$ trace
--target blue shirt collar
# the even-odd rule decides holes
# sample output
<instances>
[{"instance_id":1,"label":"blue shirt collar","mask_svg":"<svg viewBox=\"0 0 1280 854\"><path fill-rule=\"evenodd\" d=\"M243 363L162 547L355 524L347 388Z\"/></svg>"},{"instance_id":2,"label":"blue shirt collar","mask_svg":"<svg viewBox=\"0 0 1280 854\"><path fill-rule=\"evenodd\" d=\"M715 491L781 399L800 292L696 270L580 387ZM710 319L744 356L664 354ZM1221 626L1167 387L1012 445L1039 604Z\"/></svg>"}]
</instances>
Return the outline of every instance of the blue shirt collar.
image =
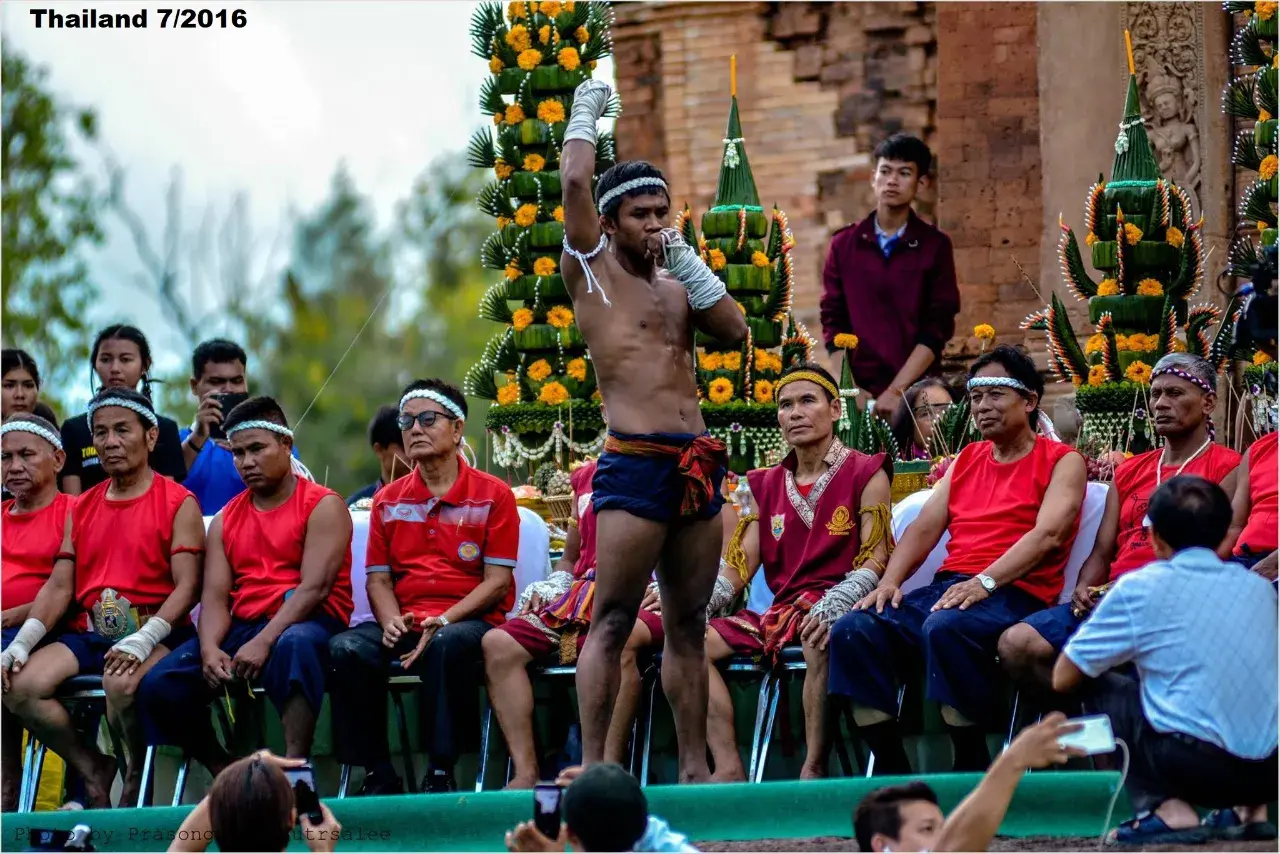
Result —
<instances>
[{"instance_id":1,"label":"blue shirt collar","mask_svg":"<svg viewBox=\"0 0 1280 854\"><path fill-rule=\"evenodd\" d=\"M1182 567L1201 569L1216 569L1228 566L1213 550L1206 547L1192 547L1176 552L1167 562Z\"/></svg>"}]
</instances>

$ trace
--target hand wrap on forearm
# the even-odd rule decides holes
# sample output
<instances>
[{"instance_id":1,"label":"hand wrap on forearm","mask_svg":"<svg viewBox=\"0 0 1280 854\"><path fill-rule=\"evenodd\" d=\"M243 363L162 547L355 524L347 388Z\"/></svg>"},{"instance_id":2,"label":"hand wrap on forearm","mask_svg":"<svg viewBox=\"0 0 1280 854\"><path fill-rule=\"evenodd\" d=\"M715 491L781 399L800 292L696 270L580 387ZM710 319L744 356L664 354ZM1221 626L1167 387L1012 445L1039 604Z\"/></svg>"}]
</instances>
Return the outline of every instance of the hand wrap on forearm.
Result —
<instances>
[{"instance_id":1,"label":"hand wrap on forearm","mask_svg":"<svg viewBox=\"0 0 1280 854\"><path fill-rule=\"evenodd\" d=\"M168 622L157 616L152 616L138 631L129 635L114 645L112 649L132 656L140 662L145 662L160 643L167 638L172 629Z\"/></svg>"},{"instance_id":2,"label":"hand wrap on forearm","mask_svg":"<svg viewBox=\"0 0 1280 854\"><path fill-rule=\"evenodd\" d=\"M660 232L664 254L664 268L687 288L689 306L698 311L709 309L721 300L727 293L725 285L702 259L695 248L688 245L679 232L670 227Z\"/></svg>"},{"instance_id":3,"label":"hand wrap on forearm","mask_svg":"<svg viewBox=\"0 0 1280 854\"><path fill-rule=\"evenodd\" d=\"M571 112L562 141L566 144L572 140L583 140L595 145L597 141L596 123L605 113L611 92L610 87L602 81L593 79L584 81L575 90Z\"/></svg>"},{"instance_id":4,"label":"hand wrap on forearm","mask_svg":"<svg viewBox=\"0 0 1280 854\"><path fill-rule=\"evenodd\" d=\"M26 663L32 650L48 632L47 628L40 620L33 618L28 618L23 624L11 643L6 647L0 657L0 669L10 670L15 662L21 665Z\"/></svg>"},{"instance_id":5,"label":"hand wrap on forearm","mask_svg":"<svg viewBox=\"0 0 1280 854\"><path fill-rule=\"evenodd\" d=\"M533 595L538 595L544 605L553 602L566 592L573 582L573 576L567 571L555 571L544 580L532 583L522 592L517 607L517 611L523 611L527 606Z\"/></svg>"},{"instance_id":6,"label":"hand wrap on forearm","mask_svg":"<svg viewBox=\"0 0 1280 854\"><path fill-rule=\"evenodd\" d=\"M718 575L707 608L707 620L721 615L730 607L735 596L735 592L732 583L722 575Z\"/></svg>"},{"instance_id":7,"label":"hand wrap on forearm","mask_svg":"<svg viewBox=\"0 0 1280 854\"><path fill-rule=\"evenodd\" d=\"M861 568L851 572L845 579L830 589L810 611L811 615L817 616L829 625L847 614L857 602L869 595L876 587L880 578L873 570Z\"/></svg>"}]
</instances>

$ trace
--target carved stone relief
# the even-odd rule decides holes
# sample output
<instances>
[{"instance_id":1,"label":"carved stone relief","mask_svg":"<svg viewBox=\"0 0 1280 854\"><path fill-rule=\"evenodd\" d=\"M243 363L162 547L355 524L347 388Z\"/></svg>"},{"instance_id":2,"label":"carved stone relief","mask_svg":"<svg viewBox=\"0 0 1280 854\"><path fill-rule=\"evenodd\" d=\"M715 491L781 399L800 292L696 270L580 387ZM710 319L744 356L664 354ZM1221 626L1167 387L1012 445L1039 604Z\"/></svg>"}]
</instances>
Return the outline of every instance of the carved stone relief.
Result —
<instances>
[{"instance_id":1,"label":"carved stone relief","mask_svg":"<svg viewBox=\"0 0 1280 854\"><path fill-rule=\"evenodd\" d=\"M1123 17L1131 34L1143 117L1163 175L1181 186L1191 197L1193 215L1201 212L1202 156L1205 147L1202 133L1208 123L1203 58L1203 4L1192 2L1125 2Z\"/></svg>"}]
</instances>

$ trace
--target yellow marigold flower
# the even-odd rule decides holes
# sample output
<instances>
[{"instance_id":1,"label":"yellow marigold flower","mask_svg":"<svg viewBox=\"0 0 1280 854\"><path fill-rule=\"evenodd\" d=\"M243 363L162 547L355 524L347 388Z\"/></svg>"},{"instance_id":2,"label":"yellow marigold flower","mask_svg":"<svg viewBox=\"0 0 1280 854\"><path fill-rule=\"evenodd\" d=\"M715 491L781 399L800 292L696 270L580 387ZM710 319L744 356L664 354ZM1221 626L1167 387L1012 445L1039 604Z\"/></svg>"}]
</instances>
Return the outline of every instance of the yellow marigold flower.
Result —
<instances>
[{"instance_id":1,"label":"yellow marigold flower","mask_svg":"<svg viewBox=\"0 0 1280 854\"><path fill-rule=\"evenodd\" d=\"M1148 296L1162 296L1164 293L1163 285L1157 280L1153 278L1144 278L1138 284L1136 291L1137 295Z\"/></svg>"},{"instance_id":2,"label":"yellow marigold flower","mask_svg":"<svg viewBox=\"0 0 1280 854\"><path fill-rule=\"evenodd\" d=\"M531 71L541 63L542 59L542 53L535 49L527 49L520 52L517 58L517 64L522 70Z\"/></svg>"},{"instance_id":3,"label":"yellow marigold flower","mask_svg":"<svg viewBox=\"0 0 1280 854\"><path fill-rule=\"evenodd\" d=\"M504 270L504 275L507 280L514 280L520 278L523 274L522 270L513 263L509 263Z\"/></svg>"},{"instance_id":4,"label":"yellow marigold flower","mask_svg":"<svg viewBox=\"0 0 1280 854\"><path fill-rule=\"evenodd\" d=\"M1272 117L1270 113L1264 109L1259 111L1258 121L1261 122L1269 121ZM1280 57L1280 52L1277 52L1277 56Z\"/></svg>"},{"instance_id":5,"label":"yellow marigold flower","mask_svg":"<svg viewBox=\"0 0 1280 854\"><path fill-rule=\"evenodd\" d=\"M535 382L539 382L546 379L552 372L551 365L544 359L540 359L530 364L526 372L528 377Z\"/></svg>"},{"instance_id":6,"label":"yellow marigold flower","mask_svg":"<svg viewBox=\"0 0 1280 854\"><path fill-rule=\"evenodd\" d=\"M552 381L543 385L539 393L539 401L544 404L552 406L557 406L563 404L570 398L567 390L561 383Z\"/></svg>"},{"instance_id":7,"label":"yellow marigold flower","mask_svg":"<svg viewBox=\"0 0 1280 854\"><path fill-rule=\"evenodd\" d=\"M718 353L704 353L699 358L699 367L704 370L709 371L719 370L723 364L722 356Z\"/></svg>"},{"instance_id":8,"label":"yellow marigold flower","mask_svg":"<svg viewBox=\"0 0 1280 854\"><path fill-rule=\"evenodd\" d=\"M768 380L761 379L755 382L753 395L755 402L763 404L773 400L773 383Z\"/></svg>"},{"instance_id":9,"label":"yellow marigold flower","mask_svg":"<svg viewBox=\"0 0 1280 854\"><path fill-rule=\"evenodd\" d=\"M757 267L768 267L771 263L766 253L759 251L757 251L752 253L751 260L752 264Z\"/></svg>"},{"instance_id":10,"label":"yellow marigold flower","mask_svg":"<svg viewBox=\"0 0 1280 854\"><path fill-rule=\"evenodd\" d=\"M566 371L567 375L579 382L585 382L587 371L586 361L582 358L575 358L566 365Z\"/></svg>"},{"instance_id":11,"label":"yellow marigold flower","mask_svg":"<svg viewBox=\"0 0 1280 854\"><path fill-rule=\"evenodd\" d=\"M516 331L521 331L532 324L534 317L532 310L527 308L522 308L517 310L513 314L513 319L512 323L513 327Z\"/></svg>"},{"instance_id":12,"label":"yellow marigold flower","mask_svg":"<svg viewBox=\"0 0 1280 854\"><path fill-rule=\"evenodd\" d=\"M562 11L566 13L570 13L574 12L575 4L574 0L565 0L562 3Z\"/></svg>"},{"instance_id":13,"label":"yellow marigold flower","mask_svg":"<svg viewBox=\"0 0 1280 854\"><path fill-rule=\"evenodd\" d=\"M506 107L504 116L504 120L509 124L518 124L524 121L526 117L524 112L520 104L511 104Z\"/></svg>"},{"instance_id":14,"label":"yellow marigold flower","mask_svg":"<svg viewBox=\"0 0 1280 854\"><path fill-rule=\"evenodd\" d=\"M492 74L499 74L505 67L502 61L498 56L495 55L490 57L489 68Z\"/></svg>"},{"instance_id":15,"label":"yellow marigold flower","mask_svg":"<svg viewBox=\"0 0 1280 854\"><path fill-rule=\"evenodd\" d=\"M1094 386L1099 386L1103 384L1107 381L1107 375L1106 368L1101 365L1095 365L1090 368L1088 380L1089 385Z\"/></svg>"},{"instance_id":16,"label":"yellow marigold flower","mask_svg":"<svg viewBox=\"0 0 1280 854\"><path fill-rule=\"evenodd\" d=\"M574 37L581 44L586 44L590 39L590 33L585 26L580 26L575 30Z\"/></svg>"},{"instance_id":17,"label":"yellow marigold flower","mask_svg":"<svg viewBox=\"0 0 1280 854\"><path fill-rule=\"evenodd\" d=\"M534 172L539 172L543 170L546 162L544 156L534 153L532 153L525 156L522 164L525 171Z\"/></svg>"},{"instance_id":18,"label":"yellow marigold flower","mask_svg":"<svg viewBox=\"0 0 1280 854\"><path fill-rule=\"evenodd\" d=\"M1132 223L1125 223L1124 228L1125 240L1130 245L1136 245L1142 238L1143 234L1142 230Z\"/></svg>"},{"instance_id":19,"label":"yellow marigold flower","mask_svg":"<svg viewBox=\"0 0 1280 854\"><path fill-rule=\"evenodd\" d=\"M1170 345L1172 352L1187 352L1187 346L1181 339L1175 338L1171 340Z\"/></svg>"},{"instance_id":20,"label":"yellow marigold flower","mask_svg":"<svg viewBox=\"0 0 1280 854\"><path fill-rule=\"evenodd\" d=\"M494 170L496 177L500 180L505 180L510 177L515 168L508 164L499 158L495 163Z\"/></svg>"},{"instance_id":21,"label":"yellow marigold flower","mask_svg":"<svg viewBox=\"0 0 1280 854\"><path fill-rule=\"evenodd\" d=\"M580 58L577 49L573 47L565 47L558 52L558 61L561 67L568 71L576 70L580 64Z\"/></svg>"},{"instance_id":22,"label":"yellow marigold flower","mask_svg":"<svg viewBox=\"0 0 1280 854\"><path fill-rule=\"evenodd\" d=\"M527 28L522 24L518 24L514 26L505 34L504 39L507 45L517 52L528 51L531 46L531 37Z\"/></svg>"},{"instance_id":23,"label":"yellow marigold flower","mask_svg":"<svg viewBox=\"0 0 1280 854\"><path fill-rule=\"evenodd\" d=\"M595 70L597 66L597 60L592 60L587 63L588 70Z\"/></svg>"},{"instance_id":24,"label":"yellow marigold flower","mask_svg":"<svg viewBox=\"0 0 1280 854\"><path fill-rule=\"evenodd\" d=\"M724 369L732 371L738 371L741 367L741 353L735 351L724 353L722 357L722 364Z\"/></svg>"},{"instance_id":25,"label":"yellow marigold flower","mask_svg":"<svg viewBox=\"0 0 1280 854\"><path fill-rule=\"evenodd\" d=\"M544 25L538 29L538 39L539 43L545 45L549 43L551 36L551 29L550 25Z\"/></svg>"},{"instance_id":26,"label":"yellow marigold flower","mask_svg":"<svg viewBox=\"0 0 1280 854\"><path fill-rule=\"evenodd\" d=\"M548 17L554 18L561 14L562 8L560 0L544 0L539 5L539 11Z\"/></svg>"},{"instance_id":27,"label":"yellow marigold flower","mask_svg":"<svg viewBox=\"0 0 1280 854\"><path fill-rule=\"evenodd\" d=\"M1276 0L1256 0L1254 6L1257 17L1262 20L1269 20L1276 15L1277 8L1277 4Z\"/></svg>"},{"instance_id":28,"label":"yellow marigold flower","mask_svg":"<svg viewBox=\"0 0 1280 854\"><path fill-rule=\"evenodd\" d=\"M1252 359L1252 364L1259 366L1266 364L1273 360L1264 352L1258 349L1255 353Z\"/></svg>"},{"instance_id":29,"label":"yellow marigold flower","mask_svg":"<svg viewBox=\"0 0 1280 854\"><path fill-rule=\"evenodd\" d=\"M993 340L997 334L993 326L983 323L975 326L973 332L974 336L981 340Z\"/></svg>"},{"instance_id":30,"label":"yellow marigold flower","mask_svg":"<svg viewBox=\"0 0 1280 854\"><path fill-rule=\"evenodd\" d=\"M504 119L504 112L495 112L493 116L493 124L497 125L502 123Z\"/></svg>"},{"instance_id":31,"label":"yellow marigold flower","mask_svg":"<svg viewBox=\"0 0 1280 854\"><path fill-rule=\"evenodd\" d=\"M1184 245L1185 238L1180 229L1171 226L1166 231L1166 242L1170 245L1176 248L1180 248Z\"/></svg>"},{"instance_id":32,"label":"yellow marigold flower","mask_svg":"<svg viewBox=\"0 0 1280 854\"><path fill-rule=\"evenodd\" d=\"M540 8L540 2L530 2L529 4L531 13L537 13Z\"/></svg>"},{"instance_id":33,"label":"yellow marigold flower","mask_svg":"<svg viewBox=\"0 0 1280 854\"><path fill-rule=\"evenodd\" d=\"M1094 233L1090 232L1086 236L1085 241L1086 245L1091 246L1098 242L1098 237Z\"/></svg>"},{"instance_id":34,"label":"yellow marigold flower","mask_svg":"<svg viewBox=\"0 0 1280 854\"><path fill-rule=\"evenodd\" d=\"M1130 351L1143 352L1154 348L1158 343L1159 338L1158 335L1148 335L1141 333L1132 333L1128 339L1128 348Z\"/></svg>"},{"instance_id":35,"label":"yellow marigold flower","mask_svg":"<svg viewBox=\"0 0 1280 854\"><path fill-rule=\"evenodd\" d=\"M859 339L857 335L850 333L839 333L834 337L833 342L837 348L846 349L856 349L859 344Z\"/></svg>"},{"instance_id":36,"label":"yellow marigold flower","mask_svg":"<svg viewBox=\"0 0 1280 854\"><path fill-rule=\"evenodd\" d=\"M719 404L723 404L728 402L733 398L734 392L734 388L733 384L729 379L721 377L711 381L708 386L708 397L712 403Z\"/></svg>"},{"instance_id":37,"label":"yellow marigold flower","mask_svg":"<svg viewBox=\"0 0 1280 854\"><path fill-rule=\"evenodd\" d=\"M525 3L520 0L517 2L512 2L508 3L508 17L513 20L518 20L526 18L526 12Z\"/></svg>"},{"instance_id":38,"label":"yellow marigold flower","mask_svg":"<svg viewBox=\"0 0 1280 854\"><path fill-rule=\"evenodd\" d=\"M552 124L565 121L565 112L563 104L560 101L552 99L548 99L541 102L537 108L537 117L542 121Z\"/></svg>"},{"instance_id":39,"label":"yellow marigold flower","mask_svg":"<svg viewBox=\"0 0 1280 854\"><path fill-rule=\"evenodd\" d=\"M537 215L538 209L535 204L527 203L520 206L515 213L515 221L518 226L526 228L534 224Z\"/></svg>"},{"instance_id":40,"label":"yellow marigold flower","mask_svg":"<svg viewBox=\"0 0 1280 854\"><path fill-rule=\"evenodd\" d=\"M563 223L564 219L564 211L563 206L557 205L553 211L553 219L557 222Z\"/></svg>"},{"instance_id":41,"label":"yellow marigold flower","mask_svg":"<svg viewBox=\"0 0 1280 854\"><path fill-rule=\"evenodd\" d=\"M547 323L558 329L565 329L574 324L574 314L572 310L564 306L555 306L548 311L547 316Z\"/></svg>"},{"instance_id":42,"label":"yellow marigold flower","mask_svg":"<svg viewBox=\"0 0 1280 854\"><path fill-rule=\"evenodd\" d=\"M1117 333L1115 334L1116 346L1118 351L1124 351L1130 349L1130 339L1123 334Z\"/></svg>"},{"instance_id":43,"label":"yellow marigold flower","mask_svg":"<svg viewBox=\"0 0 1280 854\"><path fill-rule=\"evenodd\" d=\"M1087 339L1084 349L1086 354L1091 354L1095 352L1101 352L1105 345L1105 336L1101 333L1095 333Z\"/></svg>"},{"instance_id":44,"label":"yellow marigold flower","mask_svg":"<svg viewBox=\"0 0 1280 854\"><path fill-rule=\"evenodd\" d=\"M1280 162L1275 154L1270 154L1262 159L1258 172L1260 176L1263 180L1269 180L1275 176Z\"/></svg>"},{"instance_id":45,"label":"yellow marigold flower","mask_svg":"<svg viewBox=\"0 0 1280 854\"><path fill-rule=\"evenodd\" d=\"M500 230L511 224L511 218L504 216L498 216L496 219L496 227Z\"/></svg>"},{"instance_id":46,"label":"yellow marigold flower","mask_svg":"<svg viewBox=\"0 0 1280 854\"><path fill-rule=\"evenodd\" d=\"M547 277L554 275L557 269L556 263L552 258L546 257L542 257L535 260L533 266L533 271L536 276Z\"/></svg>"},{"instance_id":47,"label":"yellow marigold flower","mask_svg":"<svg viewBox=\"0 0 1280 854\"><path fill-rule=\"evenodd\" d=\"M1140 360L1138 360L1129 365L1125 373L1127 378L1136 383L1146 384L1150 384L1152 370L1150 366Z\"/></svg>"},{"instance_id":48,"label":"yellow marigold flower","mask_svg":"<svg viewBox=\"0 0 1280 854\"><path fill-rule=\"evenodd\" d=\"M1114 296L1120 293L1119 287L1114 279L1106 278L1098 285L1097 296Z\"/></svg>"},{"instance_id":49,"label":"yellow marigold flower","mask_svg":"<svg viewBox=\"0 0 1280 854\"><path fill-rule=\"evenodd\" d=\"M511 405L519 402L520 396L520 388L518 383L509 383L498 389L497 402L501 405Z\"/></svg>"},{"instance_id":50,"label":"yellow marigold flower","mask_svg":"<svg viewBox=\"0 0 1280 854\"><path fill-rule=\"evenodd\" d=\"M711 249L709 253L709 265L714 272L725 268L727 260L722 250L716 249Z\"/></svg>"}]
</instances>

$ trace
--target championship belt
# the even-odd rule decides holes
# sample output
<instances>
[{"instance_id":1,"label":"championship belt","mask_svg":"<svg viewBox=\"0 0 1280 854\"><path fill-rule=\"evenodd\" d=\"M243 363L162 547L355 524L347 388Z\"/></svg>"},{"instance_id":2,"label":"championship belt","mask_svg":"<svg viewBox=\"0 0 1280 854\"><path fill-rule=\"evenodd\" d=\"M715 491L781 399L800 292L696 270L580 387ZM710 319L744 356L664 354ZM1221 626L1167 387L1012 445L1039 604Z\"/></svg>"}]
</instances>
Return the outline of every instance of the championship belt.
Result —
<instances>
[{"instance_id":1,"label":"championship belt","mask_svg":"<svg viewBox=\"0 0 1280 854\"><path fill-rule=\"evenodd\" d=\"M128 599L120 596L117 591L111 588L106 588L101 593L99 599L91 608L93 628L95 632L112 641L117 641L137 631L140 627L138 609L133 607Z\"/></svg>"}]
</instances>

